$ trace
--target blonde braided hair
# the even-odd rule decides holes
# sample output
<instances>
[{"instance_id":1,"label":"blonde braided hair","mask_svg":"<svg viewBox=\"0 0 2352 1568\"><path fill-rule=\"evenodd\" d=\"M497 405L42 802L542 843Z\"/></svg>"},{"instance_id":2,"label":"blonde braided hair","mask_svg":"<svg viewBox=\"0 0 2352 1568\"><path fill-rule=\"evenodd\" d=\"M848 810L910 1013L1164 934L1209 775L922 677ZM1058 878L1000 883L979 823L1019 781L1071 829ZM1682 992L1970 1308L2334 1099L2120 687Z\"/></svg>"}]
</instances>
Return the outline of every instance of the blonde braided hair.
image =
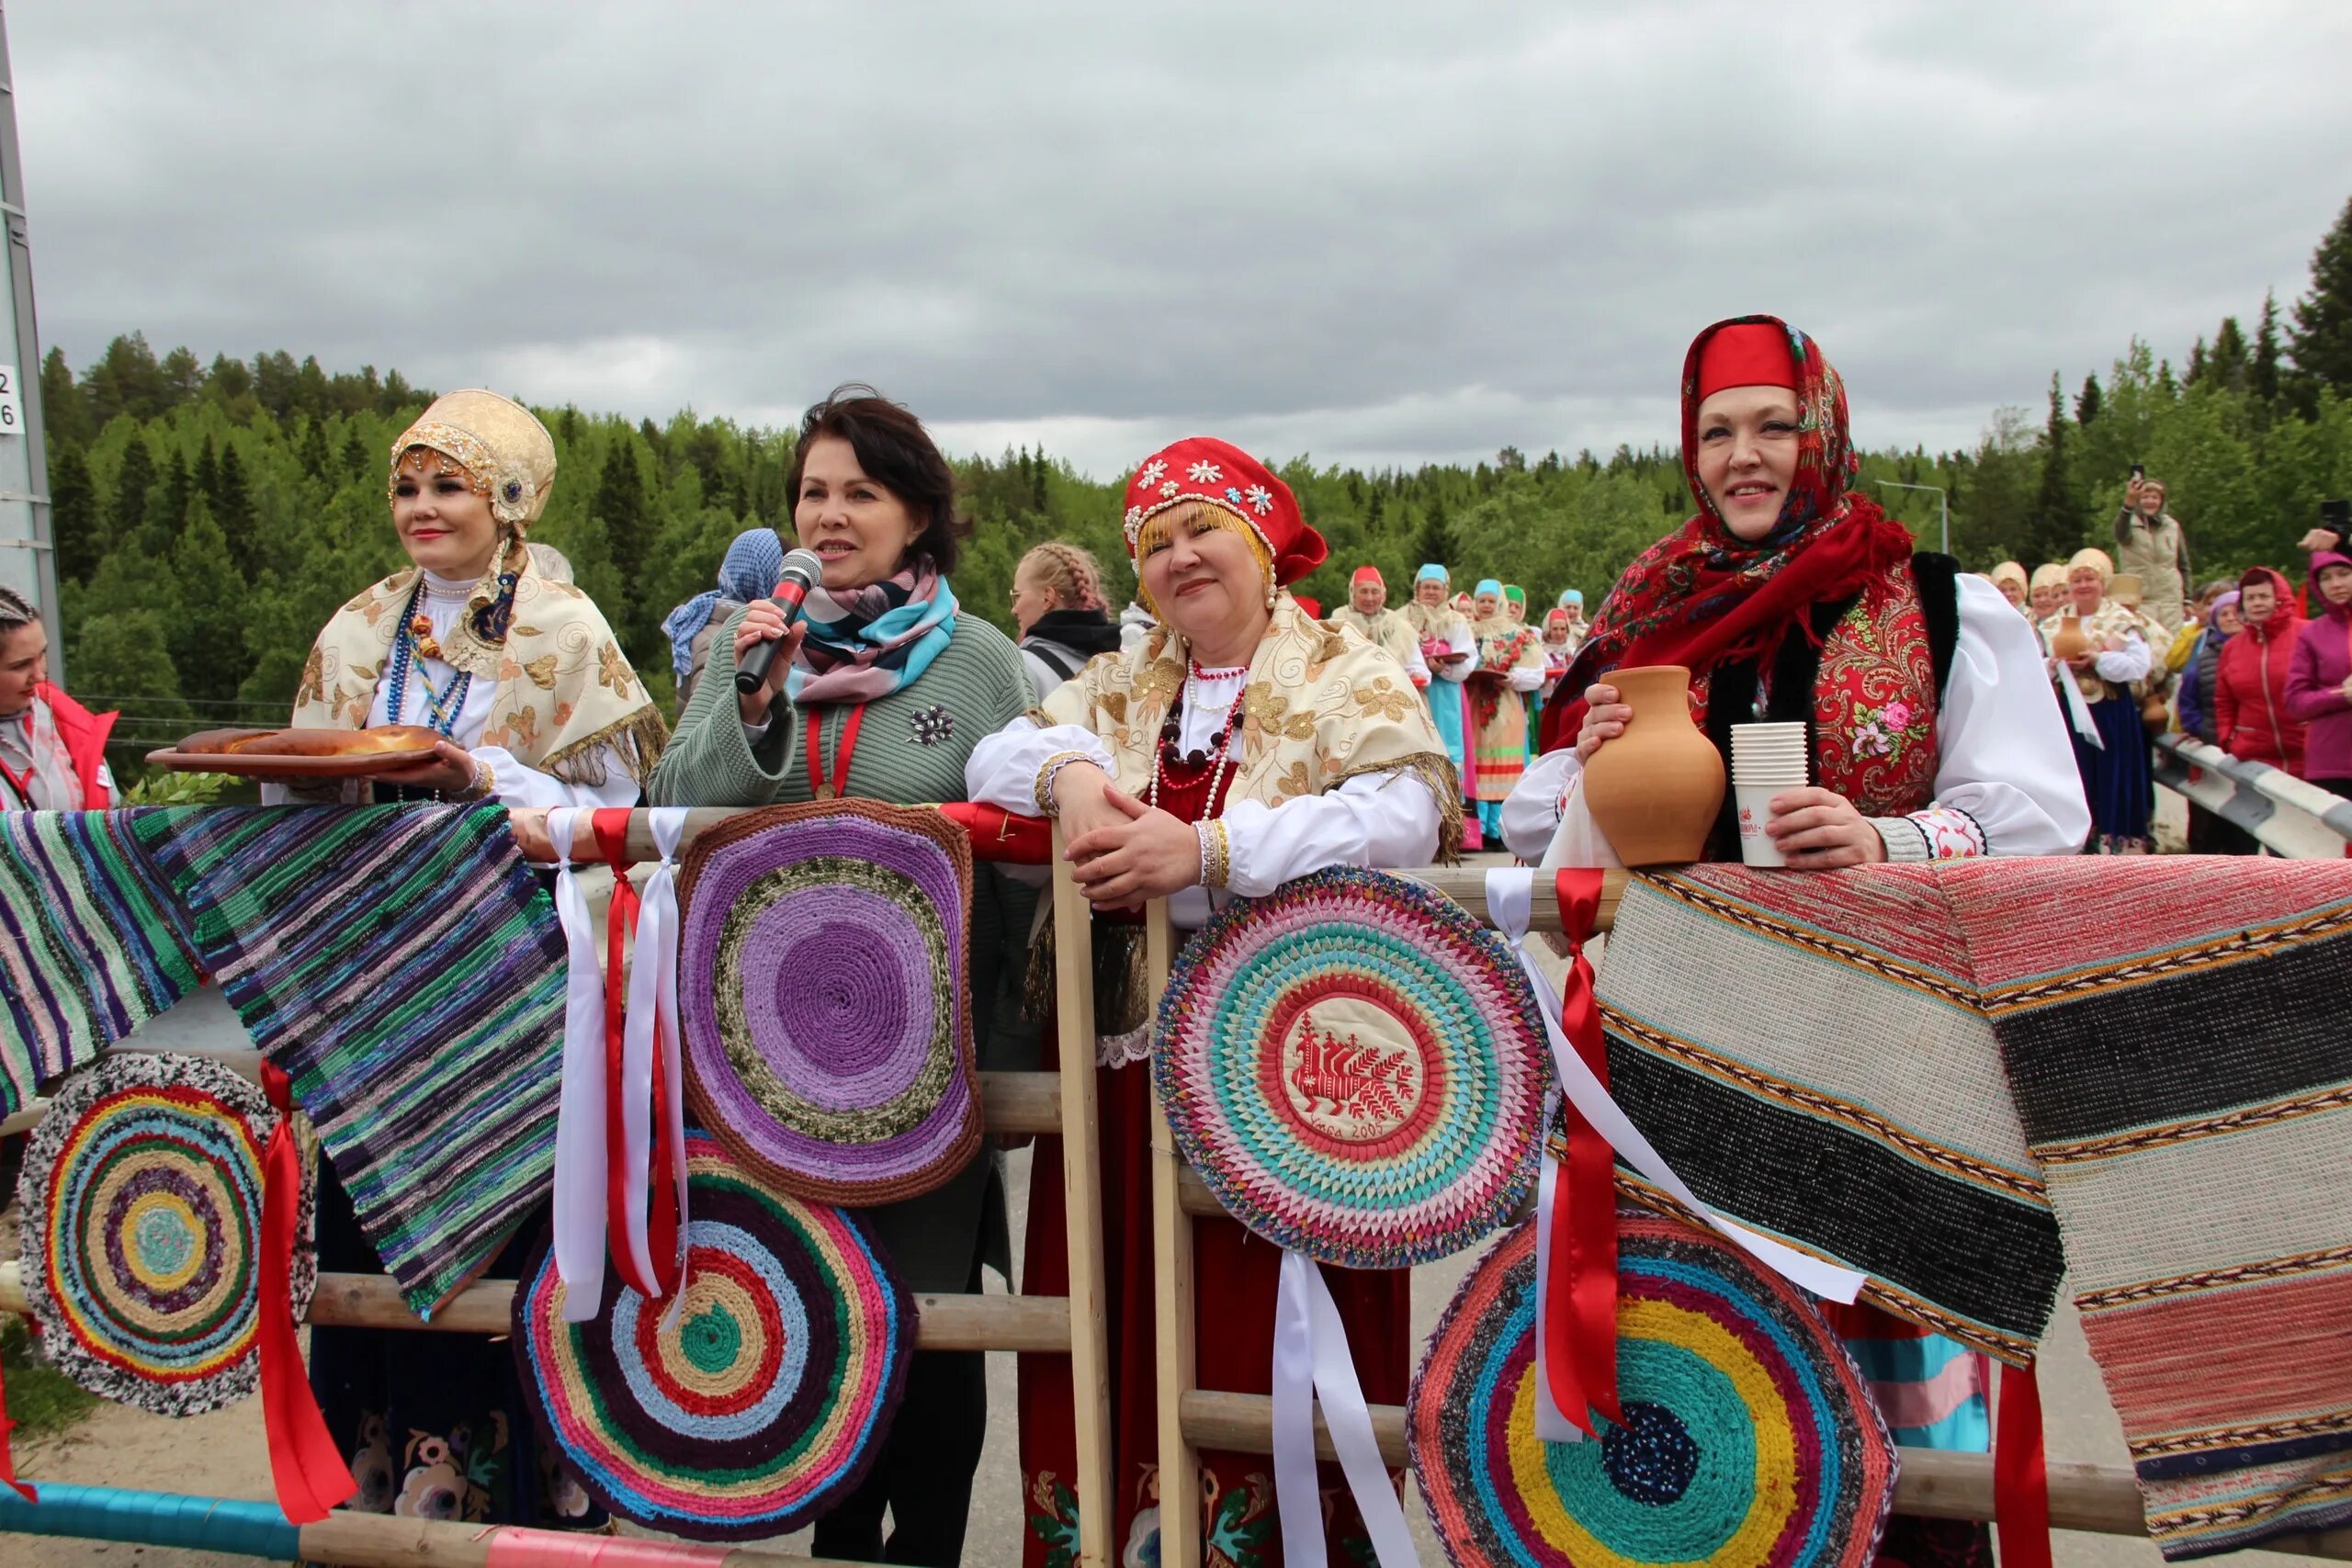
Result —
<instances>
[{"instance_id":1,"label":"blonde braided hair","mask_svg":"<svg viewBox=\"0 0 2352 1568\"><path fill-rule=\"evenodd\" d=\"M1052 592L1057 604L1073 609L1107 611L1109 607L1102 585L1101 569L1092 555L1082 547L1061 541L1047 541L1033 547L1019 561L1015 576L1027 575Z\"/></svg>"}]
</instances>

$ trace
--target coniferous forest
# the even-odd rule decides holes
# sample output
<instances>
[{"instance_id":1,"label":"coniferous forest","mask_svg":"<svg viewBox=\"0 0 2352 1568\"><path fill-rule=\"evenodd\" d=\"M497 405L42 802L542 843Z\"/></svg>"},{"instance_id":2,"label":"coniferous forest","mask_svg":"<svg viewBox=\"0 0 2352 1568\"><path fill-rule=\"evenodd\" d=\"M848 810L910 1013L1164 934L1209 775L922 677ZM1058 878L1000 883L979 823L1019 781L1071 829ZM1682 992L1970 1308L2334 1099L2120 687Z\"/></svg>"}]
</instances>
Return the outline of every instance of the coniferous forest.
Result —
<instances>
[{"instance_id":1,"label":"coniferous forest","mask_svg":"<svg viewBox=\"0 0 2352 1568\"><path fill-rule=\"evenodd\" d=\"M122 710L118 767L197 727L281 723L312 637L342 601L402 563L384 499L388 446L434 395L390 370L334 371L281 350L204 364L184 347L158 355L132 331L76 375L56 349L41 366L68 679L77 696ZM2001 407L1973 451L1867 451L1860 479L1939 487L1949 491L1953 552L1970 568L2063 559L2085 543L2106 543L2130 464L2144 461L2186 527L2199 580L2267 561L2301 575L2293 549L2324 498L2352 493L2352 202L2317 247L2309 292L2282 307L2269 296L2180 353L2133 340L2107 371L2070 386L2053 374L2043 407ZM1628 559L1690 511L1671 430L1649 449L1531 456L1506 447L1488 462L1364 473L1294 458L1281 468L1333 554L1301 591L1338 604L1355 565L1375 563L1396 590L1424 559L1524 584L1539 605L1572 585L1594 606ZM660 425L565 407L539 409L558 445L560 478L534 539L563 550L657 695L668 696L671 666L659 622L674 604L707 586L729 539L745 525L790 526L785 488L793 435L682 412ZM1013 564L1033 542L1064 537L1094 550L1115 590L1126 582L1119 535L1123 476L1091 479L1040 451L959 460L972 538L954 584L966 607L1002 623ZM1871 491L1930 547L1937 538L1937 497L1914 491Z\"/></svg>"}]
</instances>

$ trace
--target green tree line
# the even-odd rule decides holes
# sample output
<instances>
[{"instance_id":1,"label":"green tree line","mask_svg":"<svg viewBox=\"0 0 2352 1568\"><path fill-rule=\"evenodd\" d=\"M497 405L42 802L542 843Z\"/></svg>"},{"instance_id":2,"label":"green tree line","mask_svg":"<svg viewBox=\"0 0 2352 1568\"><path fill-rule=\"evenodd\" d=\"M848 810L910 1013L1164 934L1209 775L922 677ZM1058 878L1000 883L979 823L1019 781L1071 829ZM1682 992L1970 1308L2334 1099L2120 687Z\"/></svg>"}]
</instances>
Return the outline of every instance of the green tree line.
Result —
<instances>
[{"instance_id":1,"label":"green tree line","mask_svg":"<svg viewBox=\"0 0 2352 1568\"><path fill-rule=\"evenodd\" d=\"M434 395L394 372L333 372L281 351L204 364L184 347L158 355L137 331L116 339L77 376L56 349L40 367L68 674L74 690L126 710L120 761L198 727L280 721L315 632L347 597L402 563L384 495L389 445ZM1880 482L1935 487L1948 494L1953 552L1978 570L2007 557L2031 566L2107 540L2130 464L2144 461L2187 527L2200 578L2261 562L2291 567L2293 546L2324 497L2352 493L2352 201L2316 249L2310 289L2283 311L2266 295L2249 333L2233 315L2191 346L2179 370L2139 339L2073 390L2053 372L2041 418L2016 405L1997 410L1972 451L1866 450L1860 481L1930 546L1937 540L1938 498ZM1489 462L1363 471L1294 457L1280 468L1333 553L1301 590L1336 605L1356 565L1377 564L1398 594L1419 561L1446 561L1464 581L1489 575L1525 585L1538 604L1573 585L1594 605L1632 557L1690 513L1671 433L1650 448L1529 457L1507 446ZM794 434L681 412L662 424L566 408L540 410L559 448L559 482L533 538L564 551L650 686L666 699L672 677L662 616L709 582L728 542L746 525L790 526L785 490ZM1034 542L1061 537L1093 550L1116 592L1128 581L1120 535L1123 476L1098 481L1038 450L957 461L973 536L955 583L964 605L1003 625L1013 565Z\"/></svg>"}]
</instances>

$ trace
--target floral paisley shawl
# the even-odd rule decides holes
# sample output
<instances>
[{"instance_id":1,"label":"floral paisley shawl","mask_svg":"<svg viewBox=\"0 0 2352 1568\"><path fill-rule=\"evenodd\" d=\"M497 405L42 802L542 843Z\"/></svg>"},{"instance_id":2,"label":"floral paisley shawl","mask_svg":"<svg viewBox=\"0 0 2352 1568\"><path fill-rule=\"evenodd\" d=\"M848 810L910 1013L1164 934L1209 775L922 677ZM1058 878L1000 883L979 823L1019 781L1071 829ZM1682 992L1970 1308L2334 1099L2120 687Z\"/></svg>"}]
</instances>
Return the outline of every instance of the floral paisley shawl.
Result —
<instances>
[{"instance_id":1,"label":"floral paisley shawl","mask_svg":"<svg viewBox=\"0 0 2352 1568\"><path fill-rule=\"evenodd\" d=\"M1440 857L1449 863L1458 858L1463 837L1458 772L1447 756L1424 704L1392 659L1352 628L1316 623L1283 592L1253 658L1244 693L1238 761L1228 798L1250 798L1272 805L1328 791L1358 774L1400 770L1413 773L1430 789L1441 813ZM1164 625L1133 650L1098 657L1031 715L1039 725L1081 724L1101 738L1115 761L1120 788L1139 795L1149 785L1161 727L1183 683L1187 656Z\"/></svg>"},{"instance_id":2,"label":"floral paisley shawl","mask_svg":"<svg viewBox=\"0 0 2352 1568\"><path fill-rule=\"evenodd\" d=\"M444 649L450 664L495 683L494 699L478 745L503 747L522 763L573 784L594 785L605 783L601 749L614 747L629 773L642 784L668 737L667 726L619 649L613 633L594 603L576 587L546 580L510 555L505 566L519 566L509 628L503 641L486 640L475 632L476 610L496 597L497 575L486 574ZM346 603L321 632L304 667L290 721L296 728L365 728L378 682L389 664L401 617L417 577L413 566L384 579Z\"/></svg>"}]
</instances>

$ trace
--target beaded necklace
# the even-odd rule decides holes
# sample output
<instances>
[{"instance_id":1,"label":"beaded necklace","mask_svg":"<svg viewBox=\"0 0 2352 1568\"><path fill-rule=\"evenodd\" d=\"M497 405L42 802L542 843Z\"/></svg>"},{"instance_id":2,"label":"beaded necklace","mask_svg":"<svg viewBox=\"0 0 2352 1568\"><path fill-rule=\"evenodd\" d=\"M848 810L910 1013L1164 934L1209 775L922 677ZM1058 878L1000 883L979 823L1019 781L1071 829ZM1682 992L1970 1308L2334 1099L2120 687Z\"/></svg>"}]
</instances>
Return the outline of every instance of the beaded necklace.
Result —
<instances>
[{"instance_id":1,"label":"beaded necklace","mask_svg":"<svg viewBox=\"0 0 2352 1568\"><path fill-rule=\"evenodd\" d=\"M1191 759L1180 751L1182 700L1170 706L1170 712L1161 727L1146 805L1157 809L1163 775L1169 768L1186 765ZM1215 803L1230 762L1229 739L1239 720L1247 691L1237 694L1226 709L1224 721L1209 740L1207 754L1215 759L1206 800ZM1194 674L1206 677L1233 671L1211 671L1193 664L1186 677L1184 692L1179 696L1189 697ZM1204 705L1204 711L1214 711L1214 704ZM1206 761L1201 752L1190 755Z\"/></svg>"},{"instance_id":2,"label":"beaded necklace","mask_svg":"<svg viewBox=\"0 0 2352 1568\"><path fill-rule=\"evenodd\" d=\"M1215 682L1248 673L1248 664L1215 669L1201 665L1197 660L1188 659L1188 692L1191 681L1196 680L1205 683ZM1193 705L1205 712L1217 711L1222 705L1212 697L1205 700L1193 698Z\"/></svg>"},{"instance_id":3,"label":"beaded necklace","mask_svg":"<svg viewBox=\"0 0 2352 1568\"><path fill-rule=\"evenodd\" d=\"M401 614L400 633L396 638L391 667L387 678L387 707L389 723L403 723L407 681L413 662L419 658L438 657L438 645L431 638L430 621L418 612L425 581L421 573ZM415 672L425 692L427 727L447 739L451 739L470 686L471 671L460 671L446 692L435 689L429 674L418 664ZM420 648L419 623L424 627Z\"/></svg>"}]
</instances>

